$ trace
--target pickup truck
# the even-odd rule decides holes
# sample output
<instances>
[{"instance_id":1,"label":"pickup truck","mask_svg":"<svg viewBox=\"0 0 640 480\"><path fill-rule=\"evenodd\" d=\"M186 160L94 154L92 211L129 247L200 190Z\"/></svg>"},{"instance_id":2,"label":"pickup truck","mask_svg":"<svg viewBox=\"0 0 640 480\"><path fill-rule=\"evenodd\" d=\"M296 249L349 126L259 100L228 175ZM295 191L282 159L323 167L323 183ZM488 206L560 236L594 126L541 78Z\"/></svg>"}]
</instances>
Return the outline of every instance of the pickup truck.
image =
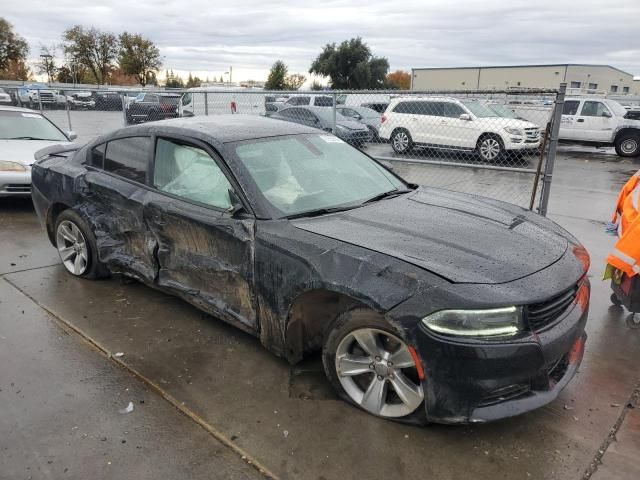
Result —
<instances>
[{"instance_id":1,"label":"pickup truck","mask_svg":"<svg viewBox=\"0 0 640 480\"><path fill-rule=\"evenodd\" d=\"M29 84L18 88L18 98L23 106L27 106L32 109L38 109L41 103L43 108L51 107L52 108L64 108L67 100L65 96L60 92L56 90L53 90L42 84Z\"/></svg>"},{"instance_id":2,"label":"pickup truck","mask_svg":"<svg viewBox=\"0 0 640 480\"><path fill-rule=\"evenodd\" d=\"M559 140L563 143L581 144L595 146L614 146L617 155L624 157L635 157L640 156L640 120L637 115L627 110L619 103L613 100L601 97L570 97L565 99L559 134Z\"/></svg>"},{"instance_id":3,"label":"pickup truck","mask_svg":"<svg viewBox=\"0 0 640 480\"><path fill-rule=\"evenodd\" d=\"M126 114L127 124L132 124L178 117L178 106L181 96L180 94L166 94L142 92L126 106Z\"/></svg>"}]
</instances>

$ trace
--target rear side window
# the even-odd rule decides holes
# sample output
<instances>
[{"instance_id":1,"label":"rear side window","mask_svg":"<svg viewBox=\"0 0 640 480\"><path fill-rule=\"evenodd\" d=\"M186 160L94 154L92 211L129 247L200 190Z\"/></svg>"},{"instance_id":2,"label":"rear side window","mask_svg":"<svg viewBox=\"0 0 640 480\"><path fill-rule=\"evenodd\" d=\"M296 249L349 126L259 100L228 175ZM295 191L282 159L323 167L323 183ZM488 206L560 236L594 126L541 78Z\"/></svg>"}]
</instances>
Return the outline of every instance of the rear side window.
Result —
<instances>
[{"instance_id":1,"label":"rear side window","mask_svg":"<svg viewBox=\"0 0 640 480\"><path fill-rule=\"evenodd\" d=\"M324 96L322 97L315 97L314 100L314 105L317 106L333 106L333 101L332 97Z\"/></svg>"},{"instance_id":2,"label":"rear side window","mask_svg":"<svg viewBox=\"0 0 640 480\"><path fill-rule=\"evenodd\" d=\"M577 113L579 105L580 102L575 100L566 100L564 104L563 111L563 115L574 115Z\"/></svg>"},{"instance_id":3,"label":"rear side window","mask_svg":"<svg viewBox=\"0 0 640 480\"><path fill-rule=\"evenodd\" d=\"M104 158L105 154L106 144L102 144L95 147L91 150L91 154L89 160L89 165L102 169L104 164Z\"/></svg>"},{"instance_id":4,"label":"rear side window","mask_svg":"<svg viewBox=\"0 0 640 480\"><path fill-rule=\"evenodd\" d=\"M104 170L137 182L145 183L148 161L148 156L151 142L149 137L131 137L111 141L107 143L106 153L104 161Z\"/></svg>"},{"instance_id":5,"label":"rear side window","mask_svg":"<svg viewBox=\"0 0 640 480\"><path fill-rule=\"evenodd\" d=\"M285 102L291 105L309 105L310 101L310 97L303 97L297 96L299 97L293 97Z\"/></svg>"}]
</instances>

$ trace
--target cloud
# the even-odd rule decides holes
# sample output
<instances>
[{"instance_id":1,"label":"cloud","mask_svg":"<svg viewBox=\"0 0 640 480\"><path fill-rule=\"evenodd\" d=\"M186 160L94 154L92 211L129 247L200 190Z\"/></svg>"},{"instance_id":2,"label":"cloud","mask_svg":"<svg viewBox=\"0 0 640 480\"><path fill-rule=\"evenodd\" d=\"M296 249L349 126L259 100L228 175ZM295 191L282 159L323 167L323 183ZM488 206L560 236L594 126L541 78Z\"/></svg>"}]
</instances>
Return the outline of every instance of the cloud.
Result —
<instances>
[{"instance_id":1,"label":"cloud","mask_svg":"<svg viewBox=\"0 0 640 480\"><path fill-rule=\"evenodd\" d=\"M305 72L324 44L341 41L359 35L369 44L375 54L389 58L392 69L409 69L413 67L553 63L605 63L640 75L640 46L637 41L637 20L640 16L640 3L636 0L582 0L544 0L532 1L474 0L458 1L442 0L391 2L378 0L360 1L330 0L305 6L299 1L248 0L241 3L212 0L187 0L180 2L161 0L103 0L100 6L74 0L31 0L28 10L18 2L5 3L2 13L31 44L33 57L37 58L40 44L48 45L59 42L63 30L75 24L91 25L117 33L125 30L144 34L160 46L166 67L183 72L190 71L218 76L233 65L234 79L265 78L271 64L277 59L284 59L292 72Z\"/></svg>"}]
</instances>

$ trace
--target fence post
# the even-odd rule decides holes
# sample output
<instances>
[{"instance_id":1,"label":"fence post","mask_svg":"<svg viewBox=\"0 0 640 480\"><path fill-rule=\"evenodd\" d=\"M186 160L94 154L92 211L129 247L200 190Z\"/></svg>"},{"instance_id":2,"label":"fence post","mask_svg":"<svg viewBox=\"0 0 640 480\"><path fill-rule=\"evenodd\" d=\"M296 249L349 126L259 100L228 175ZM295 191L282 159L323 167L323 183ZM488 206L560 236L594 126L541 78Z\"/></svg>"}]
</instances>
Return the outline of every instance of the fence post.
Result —
<instances>
[{"instance_id":1,"label":"fence post","mask_svg":"<svg viewBox=\"0 0 640 480\"><path fill-rule=\"evenodd\" d=\"M335 90L332 94L333 101L332 104L332 132L335 136L336 132L336 102L337 96Z\"/></svg>"},{"instance_id":2,"label":"fence post","mask_svg":"<svg viewBox=\"0 0 640 480\"><path fill-rule=\"evenodd\" d=\"M70 113L69 102L65 93L65 106L68 123L69 131L71 131L73 130L72 125Z\"/></svg>"},{"instance_id":3,"label":"fence post","mask_svg":"<svg viewBox=\"0 0 640 480\"><path fill-rule=\"evenodd\" d=\"M204 102L205 112L205 116L208 116L208 92L205 91L204 94ZM195 115L195 110L194 113ZM193 99L192 100L193 102Z\"/></svg>"},{"instance_id":4,"label":"fence post","mask_svg":"<svg viewBox=\"0 0 640 480\"><path fill-rule=\"evenodd\" d=\"M126 110L126 103L125 99L126 95L125 91L120 93L121 97L122 108L123 116L124 127L128 126Z\"/></svg>"},{"instance_id":5,"label":"fence post","mask_svg":"<svg viewBox=\"0 0 640 480\"><path fill-rule=\"evenodd\" d=\"M541 215L546 216L547 214L550 193L555 160L562 114L564 105L564 101L566 89L566 83L561 83L556 99L555 108L553 114L549 146L549 150L543 178L542 189L539 211Z\"/></svg>"}]
</instances>

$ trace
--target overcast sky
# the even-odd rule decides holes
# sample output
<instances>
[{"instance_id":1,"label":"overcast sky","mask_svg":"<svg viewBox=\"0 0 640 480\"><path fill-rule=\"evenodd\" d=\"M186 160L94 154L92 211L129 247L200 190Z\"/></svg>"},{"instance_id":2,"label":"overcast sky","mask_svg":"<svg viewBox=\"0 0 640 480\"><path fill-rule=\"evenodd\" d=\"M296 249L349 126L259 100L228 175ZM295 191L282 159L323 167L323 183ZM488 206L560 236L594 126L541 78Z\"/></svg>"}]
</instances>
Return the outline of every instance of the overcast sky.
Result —
<instances>
[{"instance_id":1,"label":"overcast sky","mask_svg":"<svg viewBox=\"0 0 640 480\"><path fill-rule=\"evenodd\" d=\"M67 0L0 0L0 12L31 45L31 57L37 59L40 45L59 43L62 31L75 24L90 25L116 33L123 31L140 33L154 41L160 47L165 67L181 73L192 72L200 76L219 76L233 66L233 80L265 80L271 63L282 58L293 72L305 73L324 44L360 36L368 43L375 55L387 57L393 70L427 67L546 63L596 63L609 64L640 76L640 0L453 0L355 1L331 0L308 2L296 0L250 0L242 2L211 0L102 0L98 6L89 1Z\"/></svg>"}]
</instances>

